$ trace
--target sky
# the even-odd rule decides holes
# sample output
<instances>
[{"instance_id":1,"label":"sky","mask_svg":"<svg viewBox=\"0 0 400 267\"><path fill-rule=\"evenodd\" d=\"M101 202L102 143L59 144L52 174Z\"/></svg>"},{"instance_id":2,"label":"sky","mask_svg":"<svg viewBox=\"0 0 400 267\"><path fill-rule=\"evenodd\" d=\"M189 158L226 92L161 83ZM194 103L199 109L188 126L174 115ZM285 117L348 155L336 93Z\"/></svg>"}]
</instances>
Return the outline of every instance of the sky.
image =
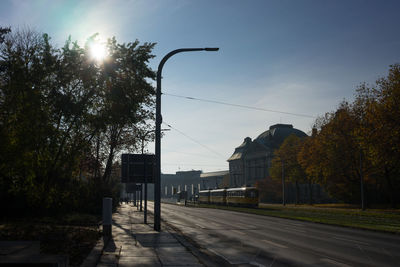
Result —
<instances>
[{"instance_id":1,"label":"sky","mask_svg":"<svg viewBox=\"0 0 400 267\"><path fill-rule=\"evenodd\" d=\"M226 161L247 136L254 139L272 125L278 123L292 124L296 128L309 133L316 117L336 109L342 100L352 101L357 86L364 82L372 85L377 79L386 75L391 64L400 63L400 34L399 19L400 1L329 0L247 0L209 0L115 0L111 1L3 0L0 4L0 26L27 27L50 35L54 43L61 47L69 35L83 45L86 39L95 33L106 39L114 35L119 43L136 41L157 43L153 51L155 57L149 64L155 71L163 56L173 49L188 47L220 47L219 52L195 52L178 54L169 59L163 69L162 92L162 114L164 122L173 127L162 139L162 173L170 173L195 169L205 172L224 170L229 168ZM248 109L176 97L166 94L171 94L255 107L284 113ZM148 145L148 152L154 152L154 142ZM308 115L301 116L286 113Z\"/></svg>"}]
</instances>

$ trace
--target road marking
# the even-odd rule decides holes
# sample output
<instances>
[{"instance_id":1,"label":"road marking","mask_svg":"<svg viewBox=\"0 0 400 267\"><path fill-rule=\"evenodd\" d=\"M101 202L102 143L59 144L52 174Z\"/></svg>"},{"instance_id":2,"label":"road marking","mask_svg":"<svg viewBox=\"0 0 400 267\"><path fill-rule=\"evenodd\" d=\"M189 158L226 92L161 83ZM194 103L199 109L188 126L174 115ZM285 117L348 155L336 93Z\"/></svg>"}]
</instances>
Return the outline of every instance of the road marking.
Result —
<instances>
[{"instance_id":1,"label":"road marking","mask_svg":"<svg viewBox=\"0 0 400 267\"><path fill-rule=\"evenodd\" d=\"M344 238L335 236L331 237L338 240L352 242L364 245L371 245L368 243L364 242L351 239Z\"/></svg>"},{"instance_id":2,"label":"road marking","mask_svg":"<svg viewBox=\"0 0 400 267\"><path fill-rule=\"evenodd\" d=\"M281 248L287 248L289 247L273 242L274 241L264 240L260 240L271 245Z\"/></svg>"},{"instance_id":3,"label":"road marking","mask_svg":"<svg viewBox=\"0 0 400 267\"><path fill-rule=\"evenodd\" d=\"M298 229L287 227L284 228L291 231L293 231L301 233L306 233L306 231L304 230Z\"/></svg>"},{"instance_id":4,"label":"road marking","mask_svg":"<svg viewBox=\"0 0 400 267\"><path fill-rule=\"evenodd\" d=\"M388 255L392 257L394 256L390 253L390 252L385 249L386 248L381 247L381 250Z\"/></svg>"},{"instance_id":5,"label":"road marking","mask_svg":"<svg viewBox=\"0 0 400 267\"><path fill-rule=\"evenodd\" d=\"M240 228L248 229L249 227L249 225L247 224L235 223L235 227Z\"/></svg>"},{"instance_id":6,"label":"road marking","mask_svg":"<svg viewBox=\"0 0 400 267\"><path fill-rule=\"evenodd\" d=\"M303 226L301 227L305 226L303 224L295 223L288 223L289 225L296 226Z\"/></svg>"},{"instance_id":7,"label":"road marking","mask_svg":"<svg viewBox=\"0 0 400 267\"><path fill-rule=\"evenodd\" d=\"M351 265L348 265L334 260L327 258L321 258L320 260L334 265L344 267L351 267Z\"/></svg>"},{"instance_id":8,"label":"road marking","mask_svg":"<svg viewBox=\"0 0 400 267\"><path fill-rule=\"evenodd\" d=\"M253 261L249 262L251 265L261 267L266 267L266 266L257 262Z\"/></svg>"},{"instance_id":9,"label":"road marking","mask_svg":"<svg viewBox=\"0 0 400 267\"><path fill-rule=\"evenodd\" d=\"M203 229L207 229L203 226L198 224L194 224L197 226Z\"/></svg>"},{"instance_id":10,"label":"road marking","mask_svg":"<svg viewBox=\"0 0 400 267\"><path fill-rule=\"evenodd\" d=\"M371 263L372 263L372 260L366 252L358 245L357 246L363 254L365 254Z\"/></svg>"},{"instance_id":11,"label":"road marking","mask_svg":"<svg viewBox=\"0 0 400 267\"><path fill-rule=\"evenodd\" d=\"M243 235L246 235L246 233L236 230L231 230L232 232Z\"/></svg>"}]
</instances>

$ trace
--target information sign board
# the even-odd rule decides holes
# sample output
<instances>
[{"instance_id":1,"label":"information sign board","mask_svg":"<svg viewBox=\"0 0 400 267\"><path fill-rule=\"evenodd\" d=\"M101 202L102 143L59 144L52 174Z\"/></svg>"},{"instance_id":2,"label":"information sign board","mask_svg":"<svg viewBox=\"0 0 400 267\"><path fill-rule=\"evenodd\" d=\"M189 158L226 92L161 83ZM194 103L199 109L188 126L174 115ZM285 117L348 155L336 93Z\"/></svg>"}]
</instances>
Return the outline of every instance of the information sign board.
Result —
<instances>
[{"instance_id":1,"label":"information sign board","mask_svg":"<svg viewBox=\"0 0 400 267\"><path fill-rule=\"evenodd\" d=\"M121 159L121 183L154 183L155 167L155 155L149 154L122 154Z\"/></svg>"},{"instance_id":2,"label":"information sign board","mask_svg":"<svg viewBox=\"0 0 400 267\"><path fill-rule=\"evenodd\" d=\"M125 189L126 193L135 193L135 191L141 191L141 184L130 183L126 183L126 185Z\"/></svg>"}]
</instances>

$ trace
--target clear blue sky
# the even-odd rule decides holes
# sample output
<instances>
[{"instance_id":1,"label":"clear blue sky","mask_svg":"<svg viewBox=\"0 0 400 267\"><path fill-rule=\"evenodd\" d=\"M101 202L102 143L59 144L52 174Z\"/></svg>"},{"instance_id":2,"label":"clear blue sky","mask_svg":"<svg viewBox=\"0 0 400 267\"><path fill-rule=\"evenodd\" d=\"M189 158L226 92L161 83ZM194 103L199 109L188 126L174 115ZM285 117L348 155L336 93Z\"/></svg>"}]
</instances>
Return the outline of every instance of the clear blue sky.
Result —
<instances>
[{"instance_id":1,"label":"clear blue sky","mask_svg":"<svg viewBox=\"0 0 400 267\"><path fill-rule=\"evenodd\" d=\"M166 63L163 73L163 92L259 107L267 109L318 116L335 109L342 99L352 100L355 88L362 82L372 83L378 78L386 75L389 65L400 62L400 32L399 21L400 1L301 0L283 1L252 0L246 1L191 1L187 0L131 1L60 1L42 0L8 1L0 1L0 26L28 26L39 31L47 33L61 46L69 34L82 44L87 37L97 32L104 38L115 36L119 42L129 42L137 39L141 42L157 42L154 52L156 57L151 63L152 69L156 68L162 57L171 50L182 47L220 47L220 51L212 53L201 52L176 55ZM227 159L246 136L255 138L274 123L289 123L308 133L315 119L284 114L252 110L163 96L162 110L164 121L217 153L212 152L174 130L167 132L162 141L162 172L167 173L183 170L199 169L206 171L228 169ZM154 144L149 144L149 150L154 152Z\"/></svg>"}]
</instances>

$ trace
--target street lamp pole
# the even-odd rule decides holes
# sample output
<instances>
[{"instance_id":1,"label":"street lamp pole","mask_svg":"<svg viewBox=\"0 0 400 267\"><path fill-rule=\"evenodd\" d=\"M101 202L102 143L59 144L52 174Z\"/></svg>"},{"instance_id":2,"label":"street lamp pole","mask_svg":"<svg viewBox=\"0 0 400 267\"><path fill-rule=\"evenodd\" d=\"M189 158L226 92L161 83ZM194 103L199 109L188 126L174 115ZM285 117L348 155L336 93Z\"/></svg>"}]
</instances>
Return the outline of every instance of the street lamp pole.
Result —
<instances>
[{"instance_id":1,"label":"street lamp pole","mask_svg":"<svg viewBox=\"0 0 400 267\"><path fill-rule=\"evenodd\" d=\"M282 167L282 172L281 170L282 174L281 172L282 176L282 203L284 207L286 204L285 190L285 186L284 171L284 162L283 160L281 161Z\"/></svg>"},{"instance_id":2,"label":"street lamp pole","mask_svg":"<svg viewBox=\"0 0 400 267\"><path fill-rule=\"evenodd\" d=\"M144 176L145 181L144 186L144 224L147 224L147 187L147 179L145 174ZM145 141L147 135L153 132L155 132L154 128L153 130L146 131L143 135L140 136L142 142L141 147L141 151L142 155L144 155ZM161 131L170 131L170 129L161 129ZM142 186L141 190L143 191L143 183Z\"/></svg>"},{"instance_id":3,"label":"street lamp pole","mask_svg":"<svg viewBox=\"0 0 400 267\"><path fill-rule=\"evenodd\" d=\"M359 158L360 164L360 171L359 169L360 175L360 183L361 201L361 208L364 212L365 211L365 207L364 192L363 172L363 167L362 163L363 157L362 148L360 148Z\"/></svg>"},{"instance_id":4,"label":"street lamp pole","mask_svg":"<svg viewBox=\"0 0 400 267\"><path fill-rule=\"evenodd\" d=\"M161 125L162 121L161 112L161 83L162 69L165 63L169 58L178 53L184 52L203 51L218 51L220 48L180 48L182 49L177 49L170 52L166 55L162 59L159 64L157 74L156 102L156 132L155 149L156 165L156 169L154 185L154 230L159 231L161 230L161 167Z\"/></svg>"}]
</instances>

